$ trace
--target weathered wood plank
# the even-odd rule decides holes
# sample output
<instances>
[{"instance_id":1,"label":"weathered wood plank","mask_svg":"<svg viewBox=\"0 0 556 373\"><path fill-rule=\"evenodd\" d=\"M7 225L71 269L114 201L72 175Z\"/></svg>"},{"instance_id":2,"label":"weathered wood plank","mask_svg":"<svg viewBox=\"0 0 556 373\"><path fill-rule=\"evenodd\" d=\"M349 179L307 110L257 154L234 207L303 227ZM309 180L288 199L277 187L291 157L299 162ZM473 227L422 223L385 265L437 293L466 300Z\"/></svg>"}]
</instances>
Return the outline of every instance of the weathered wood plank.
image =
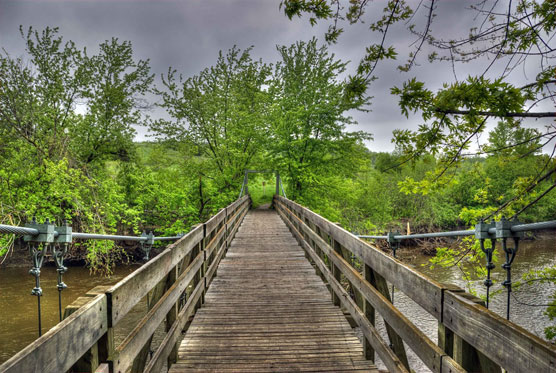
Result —
<instances>
[{"instance_id":1,"label":"weathered wood plank","mask_svg":"<svg viewBox=\"0 0 556 373\"><path fill-rule=\"evenodd\" d=\"M489 311L485 308L457 293L448 291L444 296L445 300L444 304L443 321L444 325L499 365L510 372L556 372L556 348L550 346L544 341L518 326Z\"/></svg>"},{"instance_id":2,"label":"weathered wood plank","mask_svg":"<svg viewBox=\"0 0 556 373\"><path fill-rule=\"evenodd\" d=\"M194 290L184 306L179 313L176 321L171 327L155 353L152 357L145 369L145 373L150 372L159 372L161 371L166 357L171 351L174 345L178 342L181 337L181 333L189 319L194 313L196 305L202 293L204 286L201 281Z\"/></svg>"},{"instance_id":3,"label":"weathered wood plank","mask_svg":"<svg viewBox=\"0 0 556 373\"><path fill-rule=\"evenodd\" d=\"M383 341L375 327L366 319L364 314L357 306L355 302L349 295L328 269L326 265L303 239L302 235L294 226L283 209L279 208L278 211L299 241L302 246L312 258L314 263L318 266L323 274L327 279L329 284L340 300L341 304L345 307L360 327L369 342L378 354L390 372L409 372L404 365L384 341Z\"/></svg>"},{"instance_id":4,"label":"weathered wood plank","mask_svg":"<svg viewBox=\"0 0 556 373\"><path fill-rule=\"evenodd\" d=\"M377 302L386 302L381 311L386 312L385 306L389 312L395 312L397 316L402 315L391 303L385 281L372 270L369 274L373 283L377 283L378 290L371 286L369 282L364 281L361 275L353 267L349 257L341 246L333 248L329 246L327 242L322 239L319 234L310 227L306 225L288 209L279 202L278 207L283 210L285 214L293 219L298 221L298 228L313 242L315 247L319 247L333 263L335 268L346 277L349 285L355 294L356 304L358 309L364 312L364 304L361 291L366 291L367 301L371 301L368 294L381 295L373 298L373 305ZM408 322L407 318L396 319L397 324L392 327L391 322L388 318L383 316L392 348L404 366L409 370L409 365L402 338L397 334L397 329L405 327L404 322ZM416 351L419 356L425 356L427 360L425 364L435 371L440 371L440 361L442 354L436 354L430 351ZM424 341L418 338L413 340L413 344L407 341L410 346L428 346L436 349L440 352L437 346L425 337L428 341ZM421 337L426 336L410 323L410 329L415 331ZM338 273L332 275L339 284ZM322 259L321 255L317 254L317 256ZM337 242L333 240L335 247ZM417 334L412 334L415 338ZM429 360L432 356L433 360Z\"/></svg>"},{"instance_id":5,"label":"weathered wood plank","mask_svg":"<svg viewBox=\"0 0 556 373\"><path fill-rule=\"evenodd\" d=\"M226 209L224 208L219 211L219 212L204 223L205 227L205 232L206 236L209 236L218 226L218 225L226 219Z\"/></svg>"},{"instance_id":6,"label":"weathered wood plank","mask_svg":"<svg viewBox=\"0 0 556 373\"><path fill-rule=\"evenodd\" d=\"M224 253L224 247L215 251L215 260L207 271L207 279L211 276L214 269L218 268L218 275L213 279L205 298L206 302L197 313L180 346L178 363L171 367L170 372L193 371L355 371L377 372L374 365L364 359L362 345L339 309L332 304L327 288L315 274L314 270L305 258L301 249L277 214L272 211L252 211L247 213L247 206L238 208L236 219L231 218L228 224L229 244L227 255L218 262Z\"/></svg>"},{"instance_id":7,"label":"weathered wood plank","mask_svg":"<svg viewBox=\"0 0 556 373\"><path fill-rule=\"evenodd\" d=\"M11 358L0 367L2 373L17 373L21 372L54 373L64 372L70 369L76 361L90 349L108 329L107 317L107 299L105 295L98 295L85 304L68 317Z\"/></svg>"},{"instance_id":8,"label":"weathered wood plank","mask_svg":"<svg viewBox=\"0 0 556 373\"><path fill-rule=\"evenodd\" d=\"M361 240L349 232L324 218L292 201L286 199L277 195L276 199L282 204L306 218L332 237L342 246L350 251L366 264L381 275L389 282L394 284L396 288L402 291L427 311L439 319L441 318L442 285L398 260L386 254L369 244Z\"/></svg>"},{"instance_id":9,"label":"weathered wood plank","mask_svg":"<svg viewBox=\"0 0 556 373\"><path fill-rule=\"evenodd\" d=\"M203 226L198 226L175 243L171 245L161 253L112 287L107 293L111 307L111 326L117 324L129 311L134 306L157 284L169 273L172 268L196 247L203 238Z\"/></svg>"},{"instance_id":10,"label":"weathered wood plank","mask_svg":"<svg viewBox=\"0 0 556 373\"><path fill-rule=\"evenodd\" d=\"M171 308L177 301L182 293L187 287L203 264L203 254L199 253L198 255L184 271L178 279L140 321L137 325L121 344L116 348L117 358L114 364L115 370L125 372L133 363L133 361L143 347L152 336L154 332L162 322Z\"/></svg>"}]
</instances>

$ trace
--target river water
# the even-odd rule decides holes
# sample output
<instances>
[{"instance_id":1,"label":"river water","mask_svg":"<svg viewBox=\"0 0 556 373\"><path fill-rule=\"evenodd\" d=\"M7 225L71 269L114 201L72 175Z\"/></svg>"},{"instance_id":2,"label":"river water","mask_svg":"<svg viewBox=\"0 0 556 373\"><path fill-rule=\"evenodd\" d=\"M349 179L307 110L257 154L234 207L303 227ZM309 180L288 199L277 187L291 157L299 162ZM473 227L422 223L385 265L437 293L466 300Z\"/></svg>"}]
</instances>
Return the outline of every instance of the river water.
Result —
<instances>
[{"instance_id":1,"label":"river water","mask_svg":"<svg viewBox=\"0 0 556 373\"><path fill-rule=\"evenodd\" d=\"M514 291L510 304L510 320L536 335L544 339L544 328L549 325L554 325L556 321L550 321L544 313L546 304L550 301L550 297L556 290L556 286L552 284L542 284L538 282L531 282ZM548 267L556 267L556 236L553 232L545 234L535 241L524 240L520 243L518 252L512 266L512 281L519 280L523 274L533 269L538 270ZM404 262L412 266L421 272L440 282L454 284L466 289L467 282L463 280L462 272L456 268L443 268L436 266L432 270L428 264L431 257L420 254L418 248L401 250L400 257ZM395 291L394 302L396 307L406 316L433 341L437 342L438 323L436 319L401 292ZM505 260L503 253L499 250L497 263L492 275L495 285L491 287L491 293L498 291L497 295L491 296L489 309L505 318L506 314L507 297L506 289L500 284L506 279L506 272L501 267ZM406 345L410 367L417 372L426 372L430 371ZM475 278L470 283L480 295L485 295L484 278ZM377 330L386 338L386 331L381 319L377 316ZM379 360L377 364L380 368L385 369L384 365Z\"/></svg>"},{"instance_id":2,"label":"river water","mask_svg":"<svg viewBox=\"0 0 556 373\"><path fill-rule=\"evenodd\" d=\"M9 358L37 338L37 298L29 294L34 286L34 279L28 272L28 267L0 268L0 364ZM545 307L531 306L547 303L551 294L556 290L555 286L533 282L516 292L511 304L511 320L537 335L543 337L543 330L551 321L543 314ZM523 241L512 267L513 278L517 279L524 273L532 269L539 270L548 266L556 266L556 236L552 232L535 241ZM137 268L137 266L116 267L114 275L109 278L90 274L88 269L80 267L71 267L64 276L64 282L70 287L63 291L63 308L96 285L106 285L115 283ZM56 289L56 272L54 267L45 267L41 273L41 285L43 289L43 296L41 300L43 333L58 323L58 293ZM438 281L466 287L461 272L453 268L439 268L431 269L426 265L430 257L420 254L415 250L404 249L399 253L403 260ZM436 343L437 337L437 321L402 293L395 291L395 305ZM146 305L144 300L134 308L128 317L130 326L126 327L124 322L121 331L116 330L116 339L121 341L127 335L126 330L146 312ZM505 317L506 303L506 296L504 291L491 299L491 310ZM500 268L504 260L501 254L493 276L496 283L492 290L500 289L500 283L504 280L505 272ZM418 358L408 351L411 368L418 372L427 371ZM475 279L472 283L480 292L484 291L483 279ZM378 316L377 327L385 333Z\"/></svg>"}]
</instances>

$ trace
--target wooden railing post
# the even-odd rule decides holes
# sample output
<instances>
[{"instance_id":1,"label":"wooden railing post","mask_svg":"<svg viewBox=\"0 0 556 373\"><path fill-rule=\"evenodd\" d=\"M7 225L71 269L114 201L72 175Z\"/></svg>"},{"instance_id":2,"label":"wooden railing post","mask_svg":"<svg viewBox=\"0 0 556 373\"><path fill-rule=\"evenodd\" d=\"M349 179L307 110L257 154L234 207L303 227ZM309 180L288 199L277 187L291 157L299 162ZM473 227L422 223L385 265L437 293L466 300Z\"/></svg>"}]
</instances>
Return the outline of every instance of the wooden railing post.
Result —
<instances>
[{"instance_id":1,"label":"wooden railing post","mask_svg":"<svg viewBox=\"0 0 556 373\"><path fill-rule=\"evenodd\" d=\"M375 310L369 302L365 300L364 308L364 312L365 316L374 327L375 324ZM367 338L364 338L364 344L363 342L364 352L365 358L374 362L375 360L375 352ZM367 264L363 264L364 266L363 271L363 275L364 279L370 283L372 280L372 269Z\"/></svg>"},{"instance_id":2,"label":"wooden railing post","mask_svg":"<svg viewBox=\"0 0 556 373\"><path fill-rule=\"evenodd\" d=\"M200 282L205 280L204 275L204 271L203 266L201 266L194 277L192 281L192 288L194 289ZM202 252L204 252L204 261L206 261L206 257L203 246L203 240L201 240L192 251L192 257L194 258ZM195 310L196 312L200 308L204 302L204 298L206 293L206 289L203 285L202 295L196 305Z\"/></svg>"},{"instance_id":3,"label":"wooden railing post","mask_svg":"<svg viewBox=\"0 0 556 373\"><path fill-rule=\"evenodd\" d=\"M175 321L176 323L179 307L179 299L172 307L166 316L166 320L165 331L168 332L172 327ZM171 270L169 274L168 281L168 285L170 286L176 282L179 276L180 272L179 265L175 265L177 266ZM169 367L177 361L178 357L178 347L176 344L168 356L167 361L167 366ZM183 267L180 269L183 270Z\"/></svg>"},{"instance_id":4,"label":"wooden railing post","mask_svg":"<svg viewBox=\"0 0 556 373\"><path fill-rule=\"evenodd\" d=\"M490 359L462 338L440 322L438 328L438 345L461 366L468 371L474 372L497 373L501 373L501 368ZM449 292L456 293L460 296L484 307L485 303L482 299L465 292L463 289L453 285L449 285Z\"/></svg>"},{"instance_id":5,"label":"wooden railing post","mask_svg":"<svg viewBox=\"0 0 556 373\"><path fill-rule=\"evenodd\" d=\"M409 371L409 365L405 349L402 338L398 334L389 324L385 322L387 333L390 341L391 347L400 360ZM371 269L369 278L371 279L370 283L390 302L392 302L390 292L386 281L383 276L382 276L375 271Z\"/></svg>"},{"instance_id":6,"label":"wooden railing post","mask_svg":"<svg viewBox=\"0 0 556 373\"><path fill-rule=\"evenodd\" d=\"M332 274L334 278L339 282L337 283L341 283L341 272L333 263L332 265ZM334 251L341 255L341 245L332 237L331 236L331 241L332 247ZM339 306L341 305L340 299L338 297L333 291L332 293L332 298L334 305Z\"/></svg>"},{"instance_id":7,"label":"wooden railing post","mask_svg":"<svg viewBox=\"0 0 556 373\"><path fill-rule=\"evenodd\" d=\"M207 237L206 230L206 224L203 224L203 237L199 244L199 248L203 253L203 264L201 268L201 277L205 283L204 284L204 289L201 296L201 302L204 303L205 301L205 297L208 285L207 282L205 275L206 275L209 265L209 258L207 257L206 250L207 243L209 242L209 238ZM197 284L194 284L194 288L195 286Z\"/></svg>"},{"instance_id":8,"label":"wooden railing post","mask_svg":"<svg viewBox=\"0 0 556 373\"><path fill-rule=\"evenodd\" d=\"M84 355L76 362L72 368L72 371L92 373L95 372L100 363L99 364L98 344L94 344L88 352ZM75 312L80 308L86 304L91 301L92 298L88 296L84 296L78 298L66 307L64 311L64 319L68 317ZM95 294L90 296L96 296Z\"/></svg>"},{"instance_id":9,"label":"wooden railing post","mask_svg":"<svg viewBox=\"0 0 556 373\"><path fill-rule=\"evenodd\" d=\"M147 298L147 310L151 310L162 297L167 289L172 285L169 283L170 279L170 274L168 274L152 289ZM132 365L131 372L134 373L142 373L145 367L149 354L153 336L151 336L135 358ZM173 271L171 269L170 273Z\"/></svg>"},{"instance_id":10,"label":"wooden railing post","mask_svg":"<svg viewBox=\"0 0 556 373\"><path fill-rule=\"evenodd\" d=\"M99 340L96 344L91 350L96 349L96 353L99 364L104 362L108 362L112 360L115 353L114 330L110 320L110 303L109 301L107 309L102 311L107 313L109 322L107 331ZM106 285L100 285L88 291L86 294L87 297L94 297L100 294L105 294L110 287ZM90 367L94 367L95 371L98 367L98 365L95 367L93 363ZM93 354L95 352L89 352Z\"/></svg>"}]
</instances>

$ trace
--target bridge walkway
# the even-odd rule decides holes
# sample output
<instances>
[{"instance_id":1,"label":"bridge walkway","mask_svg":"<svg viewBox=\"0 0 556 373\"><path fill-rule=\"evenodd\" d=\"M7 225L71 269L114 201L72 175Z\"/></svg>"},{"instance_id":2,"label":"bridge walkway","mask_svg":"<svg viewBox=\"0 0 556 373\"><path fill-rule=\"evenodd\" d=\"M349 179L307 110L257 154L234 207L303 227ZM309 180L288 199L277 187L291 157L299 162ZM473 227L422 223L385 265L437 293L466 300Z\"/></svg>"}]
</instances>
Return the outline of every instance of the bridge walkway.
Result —
<instances>
[{"instance_id":1,"label":"bridge walkway","mask_svg":"<svg viewBox=\"0 0 556 373\"><path fill-rule=\"evenodd\" d=\"M277 213L272 210L252 210L246 216L218 269L218 273L209 288L202 308L198 310L179 348L179 361L170 368L171 373L198 371L223 371L227 372L266 371L357 371L378 372L372 362L364 359L362 345L339 308L333 305L329 291L306 258L303 251Z\"/></svg>"}]
</instances>

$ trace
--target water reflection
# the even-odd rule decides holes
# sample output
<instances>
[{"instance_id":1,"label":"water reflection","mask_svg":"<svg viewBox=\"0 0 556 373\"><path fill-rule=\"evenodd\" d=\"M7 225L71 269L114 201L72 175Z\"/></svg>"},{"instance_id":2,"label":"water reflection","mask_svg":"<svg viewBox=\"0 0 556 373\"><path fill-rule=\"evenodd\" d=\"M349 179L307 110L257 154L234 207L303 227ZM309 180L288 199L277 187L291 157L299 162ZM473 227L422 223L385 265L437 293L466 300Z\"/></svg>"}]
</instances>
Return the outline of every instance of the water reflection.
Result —
<instances>
[{"instance_id":1,"label":"water reflection","mask_svg":"<svg viewBox=\"0 0 556 373\"><path fill-rule=\"evenodd\" d=\"M38 337L37 307L37 297L29 295L34 285L34 277L28 274L29 268L21 267L0 269L0 364L8 359ZM114 275L109 278L96 275L91 275L88 269L81 267L70 267L68 272L64 274L64 281L69 287L62 292L62 304L63 308L94 287L100 285L107 285L115 283L137 268L137 266L116 267ZM44 292L41 298L42 318L42 328L44 333L59 322L57 280L55 267L46 267L41 270L41 286Z\"/></svg>"}]
</instances>

